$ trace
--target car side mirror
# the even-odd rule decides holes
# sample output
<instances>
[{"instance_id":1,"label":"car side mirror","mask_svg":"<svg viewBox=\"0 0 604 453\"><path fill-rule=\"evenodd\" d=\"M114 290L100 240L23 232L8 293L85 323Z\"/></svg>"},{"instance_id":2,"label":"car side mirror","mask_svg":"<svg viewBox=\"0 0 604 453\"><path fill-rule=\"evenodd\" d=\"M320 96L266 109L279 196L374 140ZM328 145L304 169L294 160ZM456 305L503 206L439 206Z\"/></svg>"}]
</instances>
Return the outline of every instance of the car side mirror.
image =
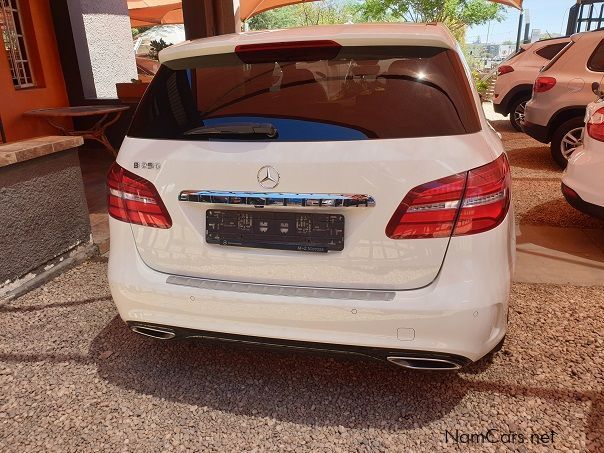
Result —
<instances>
[{"instance_id":1,"label":"car side mirror","mask_svg":"<svg viewBox=\"0 0 604 453\"><path fill-rule=\"evenodd\" d=\"M593 82L592 85L592 90L595 95L598 96L599 99L603 99L604 97L604 93L601 89L601 84L598 82Z\"/></svg>"}]
</instances>

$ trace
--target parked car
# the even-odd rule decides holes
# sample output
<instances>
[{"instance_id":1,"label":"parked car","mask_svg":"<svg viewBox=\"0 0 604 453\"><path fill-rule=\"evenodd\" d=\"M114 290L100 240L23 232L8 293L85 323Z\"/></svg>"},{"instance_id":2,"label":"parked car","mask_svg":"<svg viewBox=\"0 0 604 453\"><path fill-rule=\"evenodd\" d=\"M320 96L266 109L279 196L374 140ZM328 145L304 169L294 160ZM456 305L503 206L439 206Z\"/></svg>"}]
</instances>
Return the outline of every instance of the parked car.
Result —
<instances>
[{"instance_id":1,"label":"parked car","mask_svg":"<svg viewBox=\"0 0 604 453\"><path fill-rule=\"evenodd\" d=\"M521 131L521 124L524 120L524 116L526 104L532 97L533 84L541 69L561 51L570 41L570 37L563 37L544 40L522 45L518 51L500 65L498 69L498 76L495 85L493 103L495 112L510 117L511 124L516 130Z\"/></svg>"},{"instance_id":2,"label":"parked car","mask_svg":"<svg viewBox=\"0 0 604 453\"><path fill-rule=\"evenodd\" d=\"M176 45L160 53L161 68L143 97L117 159L108 176L111 243L109 278L112 295L122 318L137 333L161 339L195 337L357 353L416 369L455 369L479 359L502 343L507 327L508 301L515 249L509 165L497 134L489 126L455 40L443 26L432 24L371 24L327 26L219 36Z\"/></svg>"},{"instance_id":3,"label":"parked car","mask_svg":"<svg viewBox=\"0 0 604 453\"><path fill-rule=\"evenodd\" d=\"M551 143L552 156L558 165L564 169L568 159L581 143L587 104L593 101L592 82L600 82L604 74L604 31L593 31L573 35L570 42L541 72L534 85L533 97L527 104L523 130L532 137L543 143Z\"/></svg>"},{"instance_id":4,"label":"parked car","mask_svg":"<svg viewBox=\"0 0 604 453\"><path fill-rule=\"evenodd\" d=\"M586 117L586 130L583 145L576 150L570 158L562 182L562 192L569 203L578 210L599 218L604 219L604 178L601 177L604 173L604 100L600 92L600 99L588 106Z\"/></svg>"}]
</instances>

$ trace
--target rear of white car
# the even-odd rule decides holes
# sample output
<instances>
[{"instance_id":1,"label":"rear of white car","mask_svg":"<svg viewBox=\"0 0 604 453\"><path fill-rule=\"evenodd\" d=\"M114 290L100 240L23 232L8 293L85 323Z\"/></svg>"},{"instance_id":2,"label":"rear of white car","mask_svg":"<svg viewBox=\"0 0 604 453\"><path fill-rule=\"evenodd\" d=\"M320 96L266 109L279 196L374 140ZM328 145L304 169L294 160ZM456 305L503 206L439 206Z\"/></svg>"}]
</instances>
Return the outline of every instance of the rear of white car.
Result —
<instances>
[{"instance_id":1,"label":"rear of white car","mask_svg":"<svg viewBox=\"0 0 604 453\"><path fill-rule=\"evenodd\" d=\"M510 115L510 122L516 130L521 131L521 125L524 120L526 103L531 99L533 84L541 69L559 53L570 41L570 37L564 37L544 40L522 45L520 49L498 67L498 75L494 90L493 106L496 112L505 116Z\"/></svg>"},{"instance_id":2,"label":"rear of white car","mask_svg":"<svg viewBox=\"0 0 604 453\"><path fill-rule=\"evenodd\" d=\"M362 353L413 368L457 368L490 352L505 336L514 247L508 163L496 133L487 124L454 39L440 25L389 25L332 26L220 36L176 46L161 52L162 67L142 100L108 181L111 222L110 287L120 314L134 331L159 338L202 337Z\"/></svg>"},{"instance_id":3,"label":"rear of white car","mask_svg":"<svg viewBox=\"0 0 604 453\"><path fill-rule=\"evenodd\" d=\"M562 192L569 203L578 210L598 218L604 219L604 169L604 101L600 100L588 106L585 120L586 128L583 145L570 157L562 182Z\"/></svg>"}]
</instances>

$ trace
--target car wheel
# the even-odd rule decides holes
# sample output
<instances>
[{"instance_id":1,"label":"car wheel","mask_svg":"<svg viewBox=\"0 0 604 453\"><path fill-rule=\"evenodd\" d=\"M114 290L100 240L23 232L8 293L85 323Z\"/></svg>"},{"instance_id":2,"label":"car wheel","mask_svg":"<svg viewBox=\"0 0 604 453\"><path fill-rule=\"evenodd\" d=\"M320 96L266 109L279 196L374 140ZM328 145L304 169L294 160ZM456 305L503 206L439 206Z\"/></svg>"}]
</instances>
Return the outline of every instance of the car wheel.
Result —
<instances>
[{"instance_id":1,"label":"car wheel","mask_svg":"<svg viewBox=\"0 0 604 453\"><path fill-rule=\"evenodd\" d=\"M520 132L522 131L522 125L525 119L525 115L526 105L530 99L528 98L519 98L512 103L510 113L510 123L514 129Z\"/></svg>"},{"instance_id":2,"label":"car wheel","mask_svg":"<svg viewBox=\"0 0 604 453\"><path fill-rule=\"evenodd\" d=\"M573 152L582 144L583 138L583 131L585 124L582 118L578 117L565 122L553 133L551 144L551 153L553 158L561 168L566 168L568 161Z\"/></svg>"}]
</instances>

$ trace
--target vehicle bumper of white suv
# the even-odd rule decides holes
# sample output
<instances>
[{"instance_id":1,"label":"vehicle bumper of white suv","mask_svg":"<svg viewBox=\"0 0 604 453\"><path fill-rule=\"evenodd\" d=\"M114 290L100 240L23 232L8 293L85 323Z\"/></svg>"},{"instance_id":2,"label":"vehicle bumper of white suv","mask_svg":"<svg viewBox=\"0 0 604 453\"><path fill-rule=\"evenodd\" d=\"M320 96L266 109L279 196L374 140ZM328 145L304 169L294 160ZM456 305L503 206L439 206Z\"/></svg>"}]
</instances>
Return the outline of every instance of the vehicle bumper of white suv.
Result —
<instances>
[{"instance_id":1,"label":"vehicle bumper of white suv","mask_svg":"<svg viewBox=\"0 0 604 453\"><path fill-rule=\"evenodd\" d=\"M452 238L440 274L429 286L415 290L395 291L374 291L318 289L269 285L249 285L175 276L153 270L144 263L137 252L130 225L110 218L111 245L109 279L112 296L122 319L134 330L145 334L145 328L156 328L168 338L191 337L220 338L245 342L359 353L381 359L399 355L431 358L455 363L459 367L479 359L494 349L506 335L509 297L515 250L513 213L511 209L505 221L495 229L479 234Z\"/></svg>"},{"instance_id":2,"label":"vehicle bumper of white suv","mask_svg":"<svg viewBox=\"0 0 604 453\"><path fill-rule=\"evenodd\" d=\"M601 179L601 173L595 169L604 168L604 154L597 152L586 152L586 148L581 147L575 151L569 160L569 164L562 178L562 192L568 203L576 209L589 215L599 218L604 219L604 198Z\"/></svg>"}]
</instances>

